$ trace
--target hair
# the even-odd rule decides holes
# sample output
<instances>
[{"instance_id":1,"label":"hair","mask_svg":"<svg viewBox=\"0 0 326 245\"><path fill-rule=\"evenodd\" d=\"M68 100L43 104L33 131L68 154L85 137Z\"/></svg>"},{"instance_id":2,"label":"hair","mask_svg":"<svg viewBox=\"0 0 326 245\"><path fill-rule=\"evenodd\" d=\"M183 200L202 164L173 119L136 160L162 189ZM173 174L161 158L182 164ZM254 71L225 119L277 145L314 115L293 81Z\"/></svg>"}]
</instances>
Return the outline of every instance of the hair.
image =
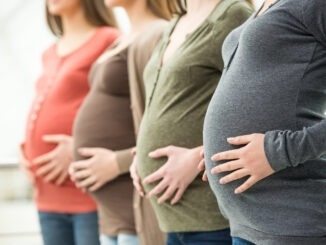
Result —
<instances>
[{"instance_id":1,"label":"hair","mask_svg":"<svg viewBox=\"0 0 326 245\"><path fill-rule=\"evenodd\" d=\"M161 1L163 0L147 0L147 5L149 8L157 17L162 18L166 20L170 20L172 17L172 13L169 7L169 1L167 0Z\"/></svg>"},{"instance_id":2,"label":"hair","mask_svg":"<svg viewBox=\"0 0 326 245\"><path fill-rule=\"evenodd\" d=\"M86 20L91 24L98 27L105 26L117 27L117 23L113 11L108 9L105 5L103 0L81 0L82 7ZM51 14L46 5L46 17L47 23L52 33L56 36L63 36L63 30L62 19L60 16Z\"/></svg>"},{"instance_id":3,"label":"hair","mask_svg":"<svg viewBox=\"0 0 326 245\"><path fill-rule=\"evenodd\" d=\"M172 0L167 2L169 10L172 14L180 15L185 14L187 9L187 5L186 0ZM254 6L253 0L246 0L250 5Z\"/></svg>"},{"instance_id":4,"label":"hair","mask_svg":"<svg viewBox=\"0 0 326 245\"><path fill-rule=\"evenodd\" d=\"M186 0L170 0L172 1L167 1L168 3L167 2L169 10L172 14L178 15L181 15L186 13L186 9L187 5L186 4Z\"/></svg>"}]
</instances>

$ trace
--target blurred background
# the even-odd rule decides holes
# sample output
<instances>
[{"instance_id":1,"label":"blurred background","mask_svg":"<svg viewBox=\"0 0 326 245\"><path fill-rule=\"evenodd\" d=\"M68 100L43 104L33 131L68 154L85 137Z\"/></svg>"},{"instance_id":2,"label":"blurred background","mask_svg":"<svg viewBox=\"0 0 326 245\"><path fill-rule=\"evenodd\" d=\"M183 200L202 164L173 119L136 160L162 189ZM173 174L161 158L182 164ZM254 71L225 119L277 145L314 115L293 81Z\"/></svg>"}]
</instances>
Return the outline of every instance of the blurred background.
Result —
<instances>
[{"instance_id":1,"label":"blurred background","mask_svg":"<svg viewBox=\"0 0 326 245\"><path fill-rule=\"evenodd\" d=\"M39 234L39 228L35 209L32 202L32 189L28 181L24 175L19 169L18 164L18 146L24 137L24 129L28 111L34 92L34 84L41 70L41 53L53 42L54 38L47 28L44 14L45 4L45 0L32 0L28 1L24 0L0 0L1 5L0 12L0 72L2 79L0 82L0 110L1 114L0 127L0 245L16 245L20 244L29 245L38 245L42 244ZM115 12L118 18L121 29L125 32L128 32L129 26L128 20L122 9L116 9ZM263 0L256 0L255 4L257 8L262 4Z\"/></svg>"}]
</instances>

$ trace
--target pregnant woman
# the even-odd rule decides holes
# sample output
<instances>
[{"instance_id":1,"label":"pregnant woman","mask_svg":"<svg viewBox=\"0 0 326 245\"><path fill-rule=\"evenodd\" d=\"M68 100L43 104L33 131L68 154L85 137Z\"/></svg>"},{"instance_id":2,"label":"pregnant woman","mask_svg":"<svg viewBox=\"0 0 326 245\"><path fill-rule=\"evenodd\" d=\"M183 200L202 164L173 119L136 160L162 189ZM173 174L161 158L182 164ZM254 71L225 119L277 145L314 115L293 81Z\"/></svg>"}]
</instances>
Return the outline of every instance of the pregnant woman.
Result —
<instances>
[{"instance_id":1,"label":"pregnant woman","mask_svg":"<svg viewBox=\"0 0 326 245\"><path fill-rule=\"evenodd\" d=\"M168 233L167 244L175 245L182 244L231 244L228 223L221 215L217 207L215 198L208 185L204 183L197 177L198 173L196 167L199 161L199 154L202 143L202 130L205 112L211 97L217 85L224 66L221 55L221 46L228 33L246 20L252 12L250 4L243 0L211 0L207 1L189 0L187 4L187 13L181 12L171 23L160 44L155 51L145 70L144 77L146 92L146 106L137 143L137 161L139 175L144 182L144 191L151 200L162 230Z\"/></svg>"},{"instance_id":2,"label":"pregnant woman","mask_svg":"<svg viewBox=\"0 0 326 245\"><path fill-rule=\"evenodd\" d=\"M221 210L229 220L235 244L264 244L291 245L326 244L326 141L326 2L322 0L268 0L257 14L229 35L223 46L223 56L225 68L222 78L210 104L205 120L204 133L205 160L210 184L217 198Z\"/></svg>"},{"instance_id":3,"label":"pregnant woman","mask_svg":"<svg viewBox=\"0 0 326 245\"><path fill-rule=\"evenodd\" d=\"M149 0L131 0L125 1L105 0L107 7L123 7L129 16L131 24L131 32L123 36L98 59L92 68L90 76L91 90L79 112L74 127L74 136L75 144L74 157L76 161L72 163L70 170L71 175L79 188L87 189L95 199L98 205L101 236L101 244L106 245L110 244L129 245L139 244L134 220L133 199L133 190L132 181L129 175L129 168L132 161L131 148L135 146L135 131L131 105L129 76L134 80L137 75L135 69L139 72L138 67L142 66L143 59L147 56L148 49L152 49L151 38L157 39L166 24L166 20L171 16L168 6L167 1ZM157 227L155 217L151 214L151 221L153 225L149 227L142 227L145 231L141 231L142 241L149 239L146 232L152 232L157 235L155 244L162 244L163 237ZM135 45L141 45L141 41L145 44L143 54ZM148 221L148 210L139 215ZM138 63L134 64L136 57L137 55ZM129 70L134 70L130 75Z\"/></svg>"},{"instance_id":4,"label":"pregnant woman","mask_svg":"<svg viewBox=\"0 0 326 245\"><path fill-rule=\"evenodd\" d=\"M68 168L72 158L72 128L78 109L89 91L88 76L91 65L100 55L117 37L118 32L115 27L115 20L112 12L106 9L102 0L47 0L46 5L48 23L51 30L58 38L57 42L45 51L43 55L43 70L36 86L36 97L32 106L27 125L26 137L21 156L26 167L34 180L35 194L35 200L39 214L40 223L44 244L49 245L65 244L70 245L94 245L99 244L96 205L94 201L86 194L76 188L74 183L69 179Z\"/></svg>"}]
</instances>

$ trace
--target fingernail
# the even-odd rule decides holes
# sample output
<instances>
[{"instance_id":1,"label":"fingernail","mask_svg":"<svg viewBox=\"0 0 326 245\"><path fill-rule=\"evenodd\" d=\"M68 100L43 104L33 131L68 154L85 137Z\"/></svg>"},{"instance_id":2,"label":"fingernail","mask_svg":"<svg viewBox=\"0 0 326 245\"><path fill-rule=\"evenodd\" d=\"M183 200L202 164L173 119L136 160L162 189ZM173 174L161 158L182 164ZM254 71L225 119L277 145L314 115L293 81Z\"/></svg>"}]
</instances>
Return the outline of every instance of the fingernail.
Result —
<instances>
[{"instance_id":1,"label":"fingernail","mask_svg":"<svg viewBox=\"0 0 326 245\"><path fill-rule=\"evenodd\" d=\"M240 194L240 190L237 189L233 192L236 194Z\"/></svg>"},{"instance_id":2,"label":"fingernail","mask_svg":"<svg viewBox=\"0 0 326 245\"><path fill-rule=\"evenodd\" d=\"M211 157L212 162L213 161L217 161L219 159L219 155L215 155Z\"/></svg>"},{"instance_id":3,"label":"fingernail","mask_svg":"<svg viewBox=\"0 0 326 245\"><path fill-rule=\"evenodd\" d=\"M228 141L232 141L236 138L232 137L227 138Z\"/></svg>"},{"instance_id":4,"label":"fingernail","mask_svg":"<svg viewBox=\"0 0 326 245\"><path fill-rule=\"evenodd\" d=\"M150 152L148 155L149 157L153 157L155 155L154 152Z\"/></svg>"}]
</instances>

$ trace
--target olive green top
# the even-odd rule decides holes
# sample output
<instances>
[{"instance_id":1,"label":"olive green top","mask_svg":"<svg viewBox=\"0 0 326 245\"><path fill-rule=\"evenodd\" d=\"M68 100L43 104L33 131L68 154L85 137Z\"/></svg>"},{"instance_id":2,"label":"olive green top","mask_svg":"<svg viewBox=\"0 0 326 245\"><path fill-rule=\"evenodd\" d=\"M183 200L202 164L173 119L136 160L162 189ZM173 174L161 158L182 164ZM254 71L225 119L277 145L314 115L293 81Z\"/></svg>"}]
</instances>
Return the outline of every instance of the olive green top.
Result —
<instances>
[{"instance_id":1,"label":"olive green top","mask_svg":"<svg viewBox=\"0 0 326 245\"><path fill-rule=\"evenodd\" d=\"M202 135L204 116L210 100L220 78L224 66L221 55L222 44L228 33L241 24L254 12L246 0L225 0L220 2L206 19L196 30L189 34L184 42L167 62L161 67L162 57L167 46L171 35L180 17L174 19L154 53L145 70L144 78L146 93L146 107L139 134L137 146L137 151L139 174L142 179L158 169L166 162L166 158L152 159L148 157L148 153L160 147L171 145L190 148L202 145ZM158 205L156 197L151 200L161 228L165 232L176 232L209 231L223 229L228 227L228 223L222 216L217 208L216 199L208 184L203 182L199 176L188 188L178 204L172 205L168 202ZM154 185L144 186L146 192L150 191Z\"/></svg>"}]
</instances>

